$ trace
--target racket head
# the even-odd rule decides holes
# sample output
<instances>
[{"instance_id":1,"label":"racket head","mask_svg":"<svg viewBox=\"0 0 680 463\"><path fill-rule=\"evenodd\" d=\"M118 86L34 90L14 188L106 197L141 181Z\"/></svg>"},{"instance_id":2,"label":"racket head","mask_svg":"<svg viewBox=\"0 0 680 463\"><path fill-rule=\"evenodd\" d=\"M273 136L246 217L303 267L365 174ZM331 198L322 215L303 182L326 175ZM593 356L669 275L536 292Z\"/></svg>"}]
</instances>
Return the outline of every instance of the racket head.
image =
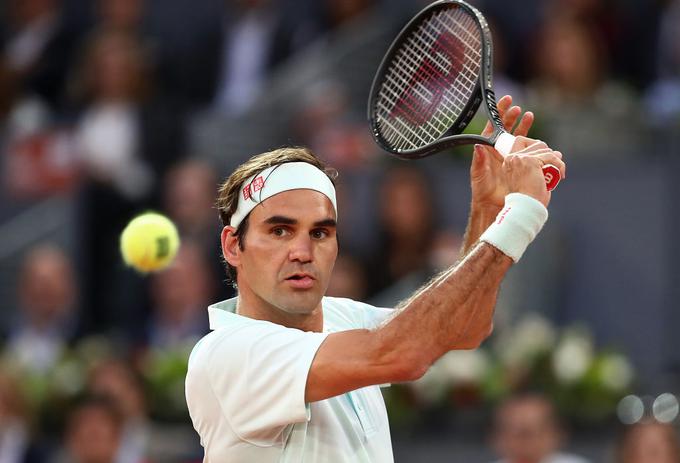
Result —
<instances>
[{"instance_id":1,"label":"racket head","mask_svg":"<svg viewBox=\"0 0 680 463\"><path fill-rule=\"evenodd\" d=\"M424 8L404 27L392 43L379 66L372 84L368 104L368 117L372 135L379 146L386 151L401 158L412 159L427 156L454 145L475 143L492 144L503 130L492 89L492 39L488 25L482 14L475 8L463 1L451 0L440 0ZM488 117L496 128L491 138L474 135L461 135L483 102Z\"/></svg>"}]
</instances>

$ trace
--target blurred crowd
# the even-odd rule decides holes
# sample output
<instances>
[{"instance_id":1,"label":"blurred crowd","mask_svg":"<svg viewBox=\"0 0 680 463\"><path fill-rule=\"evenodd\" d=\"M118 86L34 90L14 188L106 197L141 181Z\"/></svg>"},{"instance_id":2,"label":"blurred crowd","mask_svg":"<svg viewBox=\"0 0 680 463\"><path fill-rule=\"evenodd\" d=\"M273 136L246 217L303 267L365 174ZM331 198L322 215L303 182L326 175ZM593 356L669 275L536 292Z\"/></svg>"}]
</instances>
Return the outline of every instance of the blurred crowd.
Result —
<instances>
[{"instance_id":1,"label":"blurred crowd","mask_svg":"<svg viewBox=\"0 0 680 463\"><path fill-rule=\"evenodd\" d=\"M0 3L0 225L52 198L66 200L74 213L65 218L68 239L55 238L48 230L19 242L14 248L0 247L0 259L18 258L11 295L2 302L0 321L0 462L121 463L200 461L201 451L192 433L175 435L174 422L187 423L187 415L167 413L158 402L163 393L182 399L182 390L157 390L152 386L173 373L173 360L153 363L157 352L178 352L185 361L187 349L207 331L206 305L235 294L224 273L219 246L219 222L213 203L217 186L233 166L254 153L243 147L273 148L285 144L307 145L340 171L341 250L328 293L392 306L458 257L465 218L454 224L440 216L437 173L413 164L391 162L372 142L364 118L367 85L389 41L409 17L428 2L417 0L8 0ZM519 103L537 113L536 135L570 154L570 162L597 162L643 154L655 136L680 133L680 0L525 0L513 3L488 0L473 2L487 13L494 29L496 94L511 93ZM504 462L581 462L558 452L564 435L554 411L544 398L526 395L498 408L490 445ZM117 237L133 215L152 209L165 213L177 224L183 244L171 268L148 277L123 266ZM646 422L627 428L611 461L623 463L680 462L678 438L673 426ZM312 71L347 53L354 65L335 74ZM83 354L78 349L89 341L95 346ZM41 232L41 216L31 226Z\"/></svg>"}]
</instances>

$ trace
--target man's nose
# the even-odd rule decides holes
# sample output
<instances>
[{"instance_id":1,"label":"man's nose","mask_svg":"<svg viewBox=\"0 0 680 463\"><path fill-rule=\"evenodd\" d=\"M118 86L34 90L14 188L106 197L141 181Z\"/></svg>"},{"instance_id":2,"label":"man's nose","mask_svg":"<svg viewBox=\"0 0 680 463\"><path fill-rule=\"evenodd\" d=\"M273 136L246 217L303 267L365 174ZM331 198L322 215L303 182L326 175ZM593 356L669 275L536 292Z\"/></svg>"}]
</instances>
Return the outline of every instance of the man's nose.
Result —
<instances>
[{"instance_id":1,"label":"man's nose","mask_svg":"<svg viewBox=\"0 0 680 463\"><path fill-rule=\"evenodd\" d=\"M292 261L297 261L303 263L311 262L313 253L312 247L313 245L311 238L307 234L302 234L291 242L291 247L289 251L289 259Z\"/></svg>"}]
</instances>

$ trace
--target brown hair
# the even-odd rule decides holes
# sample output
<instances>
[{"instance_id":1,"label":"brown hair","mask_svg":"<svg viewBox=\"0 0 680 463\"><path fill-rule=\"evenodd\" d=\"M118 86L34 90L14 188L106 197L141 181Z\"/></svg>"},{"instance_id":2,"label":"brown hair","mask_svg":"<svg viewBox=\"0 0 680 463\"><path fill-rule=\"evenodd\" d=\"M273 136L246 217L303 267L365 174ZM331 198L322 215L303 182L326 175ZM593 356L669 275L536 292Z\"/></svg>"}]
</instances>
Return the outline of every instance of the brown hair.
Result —
<instances>
[{"instance_id":1,"label":"brown hair","mask_svg":"<svg viewBox=\"0 0 680 463\"><path fill-rule=\"evenodd\" d=\"M256 155L238 167L219 187L216 205L223 225L227 227L238 206L239 193L244 182L249 178L270 167L291 162L306 162L324 171L333 184L338 172L329 167L308 148L302 147L286 147ZM244 239L248 226L248 215L237 228L235 234L238 238L239 247L242 251L245 245ZM235 286L237 273L235 268L226 263L229 276Z\"/></svg>"}]
</instances>

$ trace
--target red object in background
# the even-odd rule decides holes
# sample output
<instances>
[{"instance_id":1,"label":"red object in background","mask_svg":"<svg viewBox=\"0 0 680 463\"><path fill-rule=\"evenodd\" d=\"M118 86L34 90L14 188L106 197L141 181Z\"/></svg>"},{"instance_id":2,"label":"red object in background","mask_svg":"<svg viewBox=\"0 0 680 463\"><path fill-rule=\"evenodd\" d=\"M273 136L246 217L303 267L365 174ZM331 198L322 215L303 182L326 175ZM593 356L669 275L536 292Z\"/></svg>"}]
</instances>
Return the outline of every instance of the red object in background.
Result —
<instances>
[{"instance_id":1,"label":"red object in background","mask_svg":"<svg viewBox=\"0 0 680 463\"><path fill-rule=\"evenodd\" d=\"M16 197L24 199L31 199L69 192L74 188L79 176L79 170L76 151L70 134L63 130L48 130L22 137L10 142L6 149L4 176L4 183L10 194Z\"/></svg>"}]
</instances>

